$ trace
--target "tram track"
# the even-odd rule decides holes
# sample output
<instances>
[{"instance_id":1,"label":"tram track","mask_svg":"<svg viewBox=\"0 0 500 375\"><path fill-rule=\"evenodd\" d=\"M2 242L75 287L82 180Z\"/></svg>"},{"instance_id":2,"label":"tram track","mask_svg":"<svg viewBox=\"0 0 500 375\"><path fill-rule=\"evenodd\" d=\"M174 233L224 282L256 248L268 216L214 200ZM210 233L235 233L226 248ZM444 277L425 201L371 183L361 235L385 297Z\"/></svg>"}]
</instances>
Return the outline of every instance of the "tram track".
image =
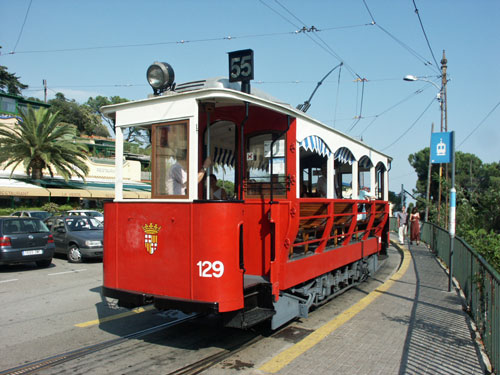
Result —
<instances>
[{"instance_id":1,"label":"tram track","mask_svg":"<svg viewBox=\"0 0 500 375\"><path fill-rule=\"evenodd\" d=\"M194 314L166 323L162 324L139 331L114 339L91 345L78 349L29 363L6 370L0 371L0 375L17 375L32 374L44 370L49 369L66 362L69 362L114 346L121 344L130 340L135 339L155 333L165 329L174 327L200 317L200 314Z\"/></svg>"},{"instance_id":2,"label":"tram track","mask_svg":"<svg viewBox=\"0 0 500 375\"><path fill-rule=\"evenodd\" d=\"M227 349L222 350L193 363L187 365L183 367L166 374L167 375L191 375L198 374L216 365L231 356L253 345L266 337L262 335L258 335L247 340L242 343L238 343Z\"/></svg>"}]
</instances>

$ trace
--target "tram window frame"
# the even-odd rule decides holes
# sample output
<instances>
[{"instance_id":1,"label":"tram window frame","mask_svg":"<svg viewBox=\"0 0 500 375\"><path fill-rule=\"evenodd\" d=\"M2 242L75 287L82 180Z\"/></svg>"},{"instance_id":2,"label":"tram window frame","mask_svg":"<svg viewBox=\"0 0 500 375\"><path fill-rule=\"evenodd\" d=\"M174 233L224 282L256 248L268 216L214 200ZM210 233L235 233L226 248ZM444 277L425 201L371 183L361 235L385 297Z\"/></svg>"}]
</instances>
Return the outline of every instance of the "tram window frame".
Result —
<instances>
[{"instance_id":1,"label":"tram window frame","mask_svg":"<svg viewBox=\"0 0 500 375\"><path fill-rule=\"evenodd\" d=\"M212 164L209 170L211 174L215 175L217 182L217 187L221 188L227 194L225 199L217 199L213 197L207 198L210 200L233 200L237 199L237 186L238 168L236 159L238 143L238 127L236 123L230 120L218 120L210 124L211 138L215 132L215 140L210 140L210 147L215 149L210 151L210 157ZM233 166L226 163L220 163L219 158L213 159L216 157L215 146L217 144L220 152L229 152L235 160ZM221 143L225 146L231 146L228 148L221 148L217 140L221 140L217 132L223 131L233 135L228 137L232 143L228 144ZM205 174L200 184L199 193L199 199L206 200L206 184L207 174ZM207 153L208 127L203 131L203 161L208 156ZM233 180L227 179L226 178L226 169L233 169L227 175L233 176ZM227 183L232 184L232 191Z\"/></svg>"},{"instance_id":2,"label":"tram window frame","mask_svg":"<svg viewBox=\"0 0 500 375\"><path fill-rule=\"evenodd\" d=\"M151 178L151 186L152 198L169 199L187 199L189 195L190 178L189 177L189 154L190 146L189 131L190 125L189 120L181 120L161 123L152 125L151 133L152 131ZM180 167L181 178L185 179L184 186L181 191L184 190L184 194L175 193L178 187L174 187L173 177L169 177L172 172L172 169L177 163ZM173 132L171 136L168 131L161 131L164 129L174 129L174 127L182 127L185 129L179 133ZM167 167L162 167L163 161ZM178 143L182 146L178 148ZM182 163L177 162L182 161Z\"/></svg>"},{"instance_id":3,"label":"tram window frame","mask_svg":"<svg viewBox=\"0 0 500 375\"><path fill-rule=\"evenodd\" d=\"M245 163L245 180L244 189L245 197L250 199L255 198L270 198L271 194L271 177L273 180L273 198L286 198L289 188L287 182L287 141L286 134L282 134L278 139L279 132L259 132L251 135L247 137L247 151ZM250 162L257 162L261 156L263 163L268 159L267 163L268 169L265 169L266 174L262 176L252 175L251 169L260 170L259 168L249 168ZM273 154L273 173L272 178L270 167L271 157L265 157L266 153L272 151L265 148L270 146L275 139ZM274 168L279 165L283 165L283 170L276 174ZM259 137L264 139L257 140L254 146L251 141ZM263 179L257 182L256 179Z\"/></svg>"}]
</instances>

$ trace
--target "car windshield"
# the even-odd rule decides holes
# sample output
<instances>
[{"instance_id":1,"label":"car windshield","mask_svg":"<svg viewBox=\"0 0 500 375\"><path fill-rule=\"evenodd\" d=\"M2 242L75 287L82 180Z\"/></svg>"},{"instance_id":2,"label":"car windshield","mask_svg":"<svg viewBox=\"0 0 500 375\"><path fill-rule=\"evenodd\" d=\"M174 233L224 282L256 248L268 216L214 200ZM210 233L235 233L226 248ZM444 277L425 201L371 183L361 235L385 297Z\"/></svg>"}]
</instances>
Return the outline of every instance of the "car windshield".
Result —
<instances>
[{"instance_id":1,"label":"car windshield","mask_svg":"<svg viewBox=\"0 0 500 375\"><path fill-rule=\"evenodd\" d=\"M30 233L49 232L47 227L41 220L37 219L14 219L8 220L3 221L3 226L2 231L5 235L12 234Z\"/></svg>"},{"instance_id":2,"label":"car windshield","mask_svg":"<svg viewBox=\"0 0 500 375\"><path fill-rule=\"evenodd\" d=\"M76 217L66 218L65 221L68 230L73 231L101 230L103 229L102 224L97 220L93 218L84 216L74 216Z\"/></svg>"},{"instance_id":3,"label":"car windshield","mask_svg":"<svg viewBox=\"0 0 500 375\"><path fill-rule=\"evenodd\" d=\"M48 212L42 211L38 211L40 212L31 212L31 216L34 217L39 218L43 220L51 216L52 215Z\"/></svg>"}]
</instances>

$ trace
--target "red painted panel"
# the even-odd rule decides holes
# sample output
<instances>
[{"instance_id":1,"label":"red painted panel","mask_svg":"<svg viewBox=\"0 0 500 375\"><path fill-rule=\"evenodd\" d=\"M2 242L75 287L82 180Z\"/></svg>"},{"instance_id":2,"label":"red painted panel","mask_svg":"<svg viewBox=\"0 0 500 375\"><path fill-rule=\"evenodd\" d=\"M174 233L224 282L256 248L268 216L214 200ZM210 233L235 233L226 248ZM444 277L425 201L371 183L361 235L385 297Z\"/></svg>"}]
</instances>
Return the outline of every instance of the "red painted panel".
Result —
<instances>
[{"instance_id":1,"label":"red painted panel","mask_svg":"<svg viewBox=\"0 0 500 375\"><path fill-rule=\"evenodd\" d=\"M193 299L197 301L217 301L219 305L219 312L230 311L243 308L243 271L239 267L240 258L239 251L239 229L243 222L243 205L235 203L199 203L193 205L193 250L191 271L192 273Z\"/></svg>"},{"instance_id":2,"label":"red painted panel","mask_svg":"<svg viewBox=\"0 0 500 375\"><path fill-rule=\"evenodd\" d=\"M284 290L337 268L344 266L358 260L363 256L367 256L378 252L378 238L372 238L366 241L354 243L347 246L337 248L332 250L328 250L322 253L309 256L299 259L282 263L282 268L280 274L280 289Z\"/></svg>"},{"instance_id":3,"label":"red painted panel","mask_svg":"<svg viewBox=\"0 0 500 375\"><path fill-rule=\"evenodd\" d=\"M116 249L117 231L113 229L116 221L116 205L112 203L104 203L104 214L106 218L104 225L104 233L108 233L104 241L103 266L103 281L104 285L113 288L117 288L116 261Z\"/></svg>"},{"instance_id":4,"label":"red painted panel","mask_svg":"<svg viewBox=\"0 0 500 375\"><path fill-rule=\"evenodd\" d=\"M243 307L243 279L239 264L239 232L238 227L242 222L243 211L241 204L161 203L129 203L108 203L105 208L106 222L104 241L105 252L104 259L104 286L154 295L206 302L219 302L220 311L229 311ZM224 271L220 277L214 277L214 272L218 275L221 269L216 261L224 264ZM200 268L202 272L205 277L200 277ZM207 269L209 264L204 262L210 262L211 269Z\"/></svg>"},{"instance_id":5,"label":"red painted panel","mask_svg":"<svg viewBox=\"0 0 500 375\"><path fill-rule=\"evenodd\" d=\"M254 275L267 276L269 272L270 250L270 229L268 216L269 206L260 201L251 202L250 200L245 203L244 239L244 263L247 274Z\"/></svg>"}]
</instances>

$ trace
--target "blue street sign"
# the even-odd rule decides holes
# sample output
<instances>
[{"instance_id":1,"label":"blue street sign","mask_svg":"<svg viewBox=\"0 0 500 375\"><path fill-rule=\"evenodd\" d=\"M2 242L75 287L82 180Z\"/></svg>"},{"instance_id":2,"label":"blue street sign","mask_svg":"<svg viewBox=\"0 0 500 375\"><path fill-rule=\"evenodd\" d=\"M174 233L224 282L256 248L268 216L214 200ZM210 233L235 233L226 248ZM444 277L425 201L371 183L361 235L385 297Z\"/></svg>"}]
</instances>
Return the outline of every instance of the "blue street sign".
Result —
<instances>
[{"instance_id":1,"label":"blue street sign","mask_svg":"<svg viewBox=\"0 0 500 375\"><path fill-rule=\"evenodd\" d=\"M452 152L453 148L452 141L452 132L440 132L438 133L432 133L431 138L431 154L430 152L431 159L431 163L435 164L442 163L451 163L452 159Z\"/></svg>"}]
</instances>

